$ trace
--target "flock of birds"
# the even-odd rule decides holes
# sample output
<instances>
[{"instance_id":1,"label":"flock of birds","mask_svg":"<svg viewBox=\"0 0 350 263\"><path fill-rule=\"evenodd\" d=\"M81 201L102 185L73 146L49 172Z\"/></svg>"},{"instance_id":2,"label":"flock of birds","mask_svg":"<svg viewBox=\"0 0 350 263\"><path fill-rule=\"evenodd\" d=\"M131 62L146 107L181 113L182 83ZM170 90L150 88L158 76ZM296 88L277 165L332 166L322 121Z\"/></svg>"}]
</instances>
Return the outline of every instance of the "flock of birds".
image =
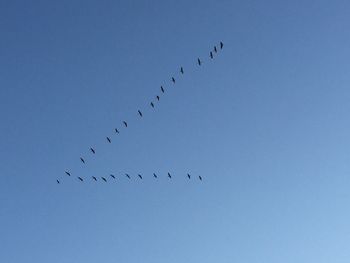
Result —
<instances>
[{"instance_id":1,"label":"flock of birds","mask_svg":"<svg viewBox=\"0 0 350 263\"><path fill-rule=\"evenodd\" d=\"M215 54L222 50L224 45L221 41L218 46L214 46L213 50L209 51L209 58L214 59ZM108 182L107 178L102 176L99 178L93 175L90 179L96 182L100 179L105 182ZM197 58L197 65L200 66L203 64L203 60L201 58ZM139 109L136 111L140 118L144 117L142 111ZM90 151L92 155L96 155L96 151L94 147L90 147ZM122 123L123 128L128 128L128 125L127 121L123 120ZM112 144L112 139L108 136L106 136L106 141L108 144ZM162 86L160 86L160 94L164 94L166 89ZM179 71L182 76L185 73L184 68L181 66ZM82 164L86 164L85 158L81 155L80 160ZM75 176L80 182L84 182L84 178L80 176ZM66 170L65 173L68 177L73 177L70 171ZM151 108L155 108L155 102L151 101L149 105ZM115 181L116 177L114 174L110 174L109 178ZM176 79L173 77L171 77L171 81L174 85L176 83ZM114 128L114 133L119 134L120 132L118 128ZM169 171L167 174L168 179L172 179L172 175ZM160 101L160 95L155 96L155 101ZM126 178L131 179L131 174L125 173ZM158 180L158 175L155 173L153 173L153 178ZM137 177L142 180L143 178L142 174L137 174ZM191 174L187 173L187 178L190 179L192 178ZM57 184L59 184L62 182L58 179L56 179ZM198 178L201 182L203 180L201 176L198 176Z\"/></svg>"}]
</instances>

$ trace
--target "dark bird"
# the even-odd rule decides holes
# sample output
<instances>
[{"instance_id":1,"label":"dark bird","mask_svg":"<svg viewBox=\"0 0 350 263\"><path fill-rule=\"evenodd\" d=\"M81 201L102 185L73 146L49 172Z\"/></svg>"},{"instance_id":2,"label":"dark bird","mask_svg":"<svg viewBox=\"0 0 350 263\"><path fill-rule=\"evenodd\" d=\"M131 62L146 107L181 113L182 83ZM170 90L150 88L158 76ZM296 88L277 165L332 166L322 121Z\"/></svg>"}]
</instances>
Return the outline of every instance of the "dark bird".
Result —
<instances>
[{"instance_id":1,"label":"dark bird","mask_svg":"<svg viewBox=\"0 0 350 263\"><path fill-rule=\"evenodd\" d=\"M154 178L158 178L156 174L154 172L153 174Z\"/></svg>"},{"instance_id":2,"label":"dark bird","mask_svg":"<svg viewBox=\"0 0 350 263\"><path fill-rule=\"evenodd\" d=\"M217 53L217 49L215 45L214 48L214 52Z\"/></svg>"},{"instance_id":3,"label":"dark bird","mask_svg":"<svg viewBox=\"0 0 350 263\"><path fill-rule=\"evenodd\" d=\"M123 122L126 128L127 126L128 128L128 125L126 121L123 121Z\"/></svg>"},{"instance_id":4,"label":"dark bird","mask_svg":"<svg viewBox=\"0 0 350 263\"><path fill-rule=\"evenodd\" d=\"M141 111L139 109L138 112L141 118L143 116Z\"/></svg>"},{"instance_id":5,"label":"dark bird","mask_svg":"<svg viewBox=\"0 0 350 263\"><path fill-rule=\"evenodd\" d=\"M112 174L109 175L114 179L116 179L114 175Z\"/></svg>"},{"instance_id":6,"label":"dark bird","mask_svg":"<svg viewBox=\"0 0 350 263\"><path fill-rule=\"evenodd\" d=\"M83 182L83 179L80 177L77 178L82 182Z\"/></svg>"},{"instance_id":7,"label":"dark bird","mask_svg":"<svg viewBox=\"0 0 350 263\"><path fill-rule=\"evenodd\" d=\"M156 97L159 102L160 98L160 97L157 95Z\"/></svg>"},{"instance_id":8,"label":"dark bird","mask_svg":"<svg viewBox=\"0 0 350 263\"><path fill-rule=\"evenodd\" d=\"M115 133L119 134L119 131L116 127L115 129Z\"/></svg>"},{"instance_id":9,"label":"dark bird","mask_svg":"<svg viewBox=\"0 0 350 263\"><path fill-rule=\"evenodd\" d=\"M180 69L181 74L184 74L184 71L182 66Z\"/></svg>"},{"instance_id":10,"label":"dark bird","mask_svg":"<svg viewBox=\"0 0 350 263\"><path fill-rule=\"evenodd\" d=\"M85 164L85 160L81 157L80 158L81 162Z\"/></svg>"},{"instance_id":11,"label":"dark bird","mask_svg":"<svg viewBox=\"0 0 350 263\"><path fill-rule=\"evenodd\" d=\"M173 76L172 79L172 81L175 85L175 80Z\"/></svg>"},{"instance_id":12,"label":"dark bird","mask_svg":"<svg viewBox=\"0 0 350 263\"><path fill-rule=\"evenodd\" d=\"M93 180L97 181L97 178L94 176L92 176Z\"/></svg>"},{"instance_id":13,"label":"dark bird","mask_svg":"<svg viewBox=\"0 0 350 263\"><path fill-rule=\"evenodd\" d=\"M222 43L224 42L220 42L220 49L223 49L224 44Z\"/></svg>"},{"instance_id":14,"label":"dark bird","mask_svg":"<svg viewBox=\"0 0 350 263\"><path fill-rule=\"evenodd\" d=\"M108 137L106 137L107 141L110 143L111 143L111 139Z\"/></svg>"},{"instance_id":15,"label":"dark bird","mask_svg":"<svg viewBox=\"0 0 350 263\"><path fill-rule=\"evenodd\" d=\"M168 171L168 176L171 180L172 177L170 173Z\"/></svg>"},{"instance_id":16,"label":"dark bird","mask_svg":"<svg viewBox=\"0 0 350 263\"><path fill-rule=\"evenodd\" d=\"M213 54L214 53L210 52L210 58L213 59Z\"/></svg>"},{"instance_id":17,"label":"dark bird","mask_svg":"<svg viewBox=\"0 0 350 263\"><path fill-rule=\"evenodd\" d=\"M153 109L154 107L154 105L152 101L150 104Z\"/></svg>"},{"instance_id":18,"label":"dark bird","mask_svg":"<svg viewBox=\"0 0 350 263\"><path fill-rule=\"evenodd\" d=\"M160 89L161 87L161 92L164 93L165 91L163 87L161 85Z\"/></svg>"},{"instance_id":19,"label":"dark bird","mask_svg":"<svg viewBox=\"0 0 350 263\"><path fill-rule=\"evenodd\" d=\"M202 182L202 177L200 176L199 177L199 178Z\"/></svg>"},{"instance_id":20,"label":"dark bird","mask_svg":"<svg viewBox=\"0 0 350 263\"><path fill-rule=\"evenodd\" d=\"M197 61L199 66L201 65L201 61L198 57Z\"/></svg>"},{"instance_id":21,"label":"dark bird","mask_svg":"<svg viewBox=\"0 0 350 263\"><path fill-rule=\"evenodd\" d=\"M60 181L58 180L56 180L57 184L60 184Z\"/></svg>"},{"instance_id":22,"label":"dark bird","mask_svg":"<svg viewBox=\"0 0 350 263\"><path fill-rule=\"evenodd\" d=\"M92 148L90 148L91 152L94 154L95 154L95 150Z\"/></svg>"},{"instance_id":23,"label":"dark bird","mask_svg":"<svg viewBox=\"0 0 350 263\"><path fill-rule=\"evenodd\" d=\"M104 182L108 182L107 181L105 177L101 177Z\"/></svg>"},{"instance_id":24,"label":"dark bird","mask_svg":"<svg viewBox=\"0 0 350 263\"><path fill-rule=\"evenodd\" d=\"M191 177L191 175L187 173L188 179L192 178Z\"/></svg>"},{"instance_id":25,"label":"dark bird","mask_svg":"<svg viewBox=\"0 0 350 263\"><path fill-rule=\"evenodd\" d=\"M127 174L125 174L128 179L130 179L130 175L126 173Z\"/></svg>"},{"instance_id":26,"label":"dark bird","mask_svg":"<svg viewBox=\"0 0 350 263\"><path fill-rule=\"evenodd\" d=\"M66 175L71 176L70 172L66 171L65 170Z\"/></svg>"},{"instance_id":27,"label":"dark bird","mask_svg":"<svg viewBox=\"0 0 350 263\"><path fill-rule=\"evenodd\" d=\"M141 175L139 173L138 176L140 179L143 179Z\"/></svg>"}]
</instances>

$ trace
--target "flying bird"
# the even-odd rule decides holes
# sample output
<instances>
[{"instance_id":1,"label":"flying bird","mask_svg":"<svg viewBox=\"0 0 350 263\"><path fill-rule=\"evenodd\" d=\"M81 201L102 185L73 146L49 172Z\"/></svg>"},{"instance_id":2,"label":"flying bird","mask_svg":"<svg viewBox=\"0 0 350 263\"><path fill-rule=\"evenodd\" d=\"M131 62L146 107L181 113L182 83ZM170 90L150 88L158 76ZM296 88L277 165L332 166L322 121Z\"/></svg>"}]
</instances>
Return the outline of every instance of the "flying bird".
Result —
<instances>
[{"instance_id":1,"label":"flying bird","mask_svg":"<svg viewBox=\"0 0 350 263\"><path fill-rule=\"evenodd\" d=\"M156 97L159 102L160 98L160 97L157 95Z\"/></svg>"},{"instance_id":2,"label":"flying bird","mask_svg":"<svg viewBox=\"0 0 350 263\"><path fill-rule=\"evenodd\" d=\"M108 137L106 137L107 141L110 143L111 143L111 139Z\"/></svg>"},{"instance_id":3,"label":"flying bird","mask_svg":"<svg viewBox=\"0 0 350 263\"><path fill-rule=\"evenodd\" d=\"M116 127L115 129L115 133L118 133L119 135L119 131Z\"/></svg>"},{"instance_id":4,"label":"flying bird","mask_svg":"<svg viewBox=\"0 0 350 263\"><path fill-rule=\"evenodd\" d=\"M154 172L153 174L154 178L158 178L156 174Z\"/></svg>"},{"instance_id":5,"label":"flying bird","mask_svg":"<svg viewBox=\"0 0 350 263\"><path fill-rule=\"evenodd\" d=\"M79 177L77 178L82 182L83 182L83 178Z\"/></svg>"},{"instance_id":6,"label":"flying bird","mask_svg":"<svg viewBox=\"0 0 350 263\"><path fill-rule=\"evenodd\" d=\"M71 176L70 172L66 171L65 170L66 175Z\"/></svg>"},{"instance_id":7,"label":"flying bird","mask_svg":"<svg viewBox=\"0 0 350 263\"><path fill-rule=\"evenodd\" d=\"M184 71L182 66L180 69L181 74L184 74Z\"/></svg>"},{"instance_id":8,"label":"flying bird","mask_svg":"<svg viewBox=\"0 0 350 263\"><path fill-rule=\"evenodd\" d=\"M154 105L152 101L150 104L153 109L154 107Z\"/></svg>"},{"instance_id":9,"label":"flying bird","mask_svg":"<svg viewBox=\"0 0 350 263\"><path fill-rule=\"evenodd\" d=\"M210 54L210 58L213 59L213 54L211 50Z\"/></svg>"},{"instance_id":10,"label":"flying bird","mask_svg":"<svg viewBox=\"0 0 350 263\"><path fill-rule=\"evenodd\" d=\"M56 180L57 184L60 184L60 181L58 180Z\"/></svg>"},{"instance_id":11,"label":"flying bird","mask_svg":"<svg viewBox=\"0 0 350 263\"><path fill-rule=\"evenodd\" d=\"M97 178L94 176L92 176L93 180L97 181Z\"/></svg>"},{"instance_id":12,"label":"flying bird","mask_svg":"<svg viewBox=\"0 0 350 263\"><path fill-rule=\"evenodd\" d=\"M141 111L139 109L138 112L141 118L143 116Z\"/></svg>"},{"instance_id":13,"label":"flying bird","mask_svg":"<svg viewBox=\"0 0 350 263\"><path fill-rule=\"evenodd\" d=\"M199 66L201 65L201 61L198 57L197 61Z\"/></svg>"},{"instance_id":14,"label":"flying bird","mask_svg":"<svg viewBox=\"0 0 350 263\"><path fill-rule=\"evenodd\" d=\"M81 162L85 164L85 160L81 157L80 158Z\"/></svg>"},{"instance_id":15,"label":"flying bird","mask_svg":"<svg viewBox=\"0 0 350 263\"><path fill-rule=\"evenodd\" d=\"M104 182L108 182L107 181L105 177L101 177Z\"/></svg>"},{"instance_id":16,"label":"flying bird","mask_svg":"<svg viewBox=\"0 0 350 263\"><path fill-rule=\"evenodd\" d=\"M109 175L114 179L116 179L114 175L112 174Z\"/></svg>"},{"instance_id":17,"label":"flying bird","mask_svg":"<svg viewBox=\"0 0 350 263\"><path fill-rule=\"evenodd\" d=\"M172 77L172 81L175 85L175 79L176 78Z\"/></svg>"},{"instance_id":18,"label":"flying bird","mask_svg":"<svg viewBox=\"0 0 350 263\"><path fill-rule=\"evenodd\" d=\"M168 176L171 180L172 177L170 173L168 171Z\"/></svg>"},{"instance_id":19,"label":"flying bird","mask_svg":"<svg viewBox=\"0 0 350 263\"><path fill-rule=\"evenodd\" d=\"M199 178L202 182L202 177L200 176L199 177Z\"/></svg>"},{"instance_id":20,"label":"flying bird","mask_svg":"<svg viewBox=\"0 0 350 263\"><path fill-rule=\"evenodd\" d=\"M139 173L138 176L140 179L143 179L141 175Z\"/></svg>"},{"instance_id":21,"label":"flying bird","mask_svg":"<svg viewBox=\"0 0 350 263\"><path fill-rule=\"evenodd\" d=\"M214 48L214 52L217 53L217 49L215 45Z\"/></svg>"},{"instance_id":22,"label":"flying bird","mask_svg":"<svg viewBox=\"0 0 350 263\"><path fill-rule=\"evenodd\" d=\"M162 93L166 92L165 91L162 85L160 88Z\"/></svg>"},{"instance_id":23,"label":"flying bird","mask_svg":"<svg viewBox=\"0 0 350 263\"><path fill-rule=\"evenodd\" d=\"M128 179L130 179L130 175L126 173L127 174L125 174Z\"/></svg>"},{"instance_id":24,"label":"flying bird","mask_svg":"<svg viewBox=\"0 0 350 263\"><path fill-rule=\"evenodd\" d=\"M124 127L128 127L128 125L126 121L123 121L123 124L126 126Z\"/></svg>"},{"instance_id":25,"label":"flying bird","mask_svg":"<svg viewBox=\"0 0 350 263\"><path fill-rule=\"evenodd\" d=\"M191 177L191 175L187 173L188 179L192 178Z\"/></svg>"},{"instance_id":26,"label":"flying bird","mask_svg":"<svg viewBox=\"0 0 350 263\"><path fill-rule=\"evenodd\" d=\"M224 42L220 42L220 49L223 49L224 44L222 43Z\"/></svg>"},{"instance_id":27,"label":"flying bird","mask_svg":"<svg viewBox=\"0 0 350 263\"><path fill-rule=\"evenodd\" d=\"M91 152L94 154L95 154L95 150L92 148L90 148Z\"/></svg>"}]
</instances>

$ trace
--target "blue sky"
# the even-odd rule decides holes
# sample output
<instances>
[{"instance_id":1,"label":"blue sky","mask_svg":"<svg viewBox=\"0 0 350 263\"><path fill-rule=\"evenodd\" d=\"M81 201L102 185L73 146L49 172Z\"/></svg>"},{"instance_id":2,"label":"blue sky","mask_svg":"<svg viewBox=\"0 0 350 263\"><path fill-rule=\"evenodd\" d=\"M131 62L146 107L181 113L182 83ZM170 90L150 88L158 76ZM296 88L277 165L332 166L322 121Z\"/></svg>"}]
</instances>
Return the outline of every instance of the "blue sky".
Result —
<instances>
[{"instance_id":1,"label":"blue sky","mask_svg":"<svg viewBox=\"0 0 350 263\"><path fill-rule=\"evenodd\" d=\"M348 262L350 237L350 175L350 124L349 120L350 104L350 37L348 30L350 22L348 1L52 1L2 1L0 5L0 147L0 248L0 262L153 262L226 262L271 263ZM80 184L76 177L106 176L112 172L118 178L105 183L89 180ZM209 61L209 52L221 39L226 45L213 61ZM148 104L159 94L160 84L167 89L153 111ZM186 179L186 172L203 177L203 181ZM197 57L204 59L202 67L195 66ZM182 78L178 75L180 65L186 70ZM128 120L129 127L122 130L122 120ZM119 137L112 133L115 127L121 128ZM78 159L83 155L87 162L84 167ZM144 176L142 182L134 177L138 172ZM96 157L88 152L91 146L96 149ZM174 75L177 80L176 85L171 85L170 78ZM131 181L122 176L127 172L133 176ZM73 179L64 175L66 169L71 171ZM137 109L142 109L144 117L139 119ZM106 143L105 136L111 136L112 145ZM151 178L154 171L159 175L158 181ZM171 181L166 178L167 171L174 175ZM55 184L58 177L62 184Z\"/></svg>"}]
</instances>

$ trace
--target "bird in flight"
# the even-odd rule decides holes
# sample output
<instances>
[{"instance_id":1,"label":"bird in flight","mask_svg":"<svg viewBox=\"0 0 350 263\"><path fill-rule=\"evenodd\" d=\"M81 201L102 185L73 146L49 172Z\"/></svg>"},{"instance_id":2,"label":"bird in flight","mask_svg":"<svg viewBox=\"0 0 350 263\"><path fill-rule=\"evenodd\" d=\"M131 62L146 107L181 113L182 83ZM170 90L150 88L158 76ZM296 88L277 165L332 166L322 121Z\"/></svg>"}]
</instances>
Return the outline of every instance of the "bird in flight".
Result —
<instances>
[{"instance_id":1,"label":"bird in flight","mask_svg":"<svg viewBox=\"0 0 350 263\"><path fill-rule=\"evenodd\" d=\"M172 77L172 81L175 85L175 79L176 78Z\"/></svg>"},{"instance_id":2,"label":"bird in flight","mask_svg":"<svg viewBox=\"0 0 350 263\"><path fill-rule=\"evenodd\" d=\"M97 181L97 178L94 176L92 176L93 180Z\"/></svg>"},{"instance_id":3,"label":"bird in flight","mask_svg":"<svg viewBox=\"0 0 350 263\"><path fill-rule=\"evenodd\" d=\"M141 111L139 109L138 112L141 118L143 116Z\"/></svg>"},{"instance_id":4,"label":"bird in flight","mask_svg":"<svg viewBox=\"0 0 350 263\"><path fill-rule=\"evenodd\" d=\"M79 177L77 178L82 182L83 182L83 178Z\"/></svg>"},{"instance_id":5,"label":"bird in flight","mask_svg":"<svg viewBox=\"0 0 350 263\"><path fill-rule=\"evenodd\" d=\"M92 148L90 148L91 152L94 154L95 154L95 150Z\"/></svg>"},{"instance_id":6,"label":"bird in flight","mask_svg":"<svg viewBox=\"0 0 350 263\"><path fill-rule=\"evenodd\" d=\"M159 102L160 98L160 97L157 95L156 97Z\"/></svg>"},{"instance_id":7,"label":"bird in flight","mask_svg":"<svg viewBox=\"0 0 350 263\"><path fill-rule=\"evenodd\" d=\"M150 104L153 109L154 107L154 105L152 101Z\"/></svg>"},{"instance_id":8,"label":"bird in flight","mask_svg":"<svg viewBox=\"0 0 350 263\"><path fill-rule=\"evenodd\" d=\"M191 177L191 175L187 173L188 179L192 178Z\"/></svg>"},{"instance_id":9,"label":"bird in flight","mask_svg":"<svg viewBox=\"0 0 350 263\"><path fill-rule=\"evenodd\" d=\"M162 85L160 88L162 93L166 92L165 91Z\"/></svg>"},{"instance_id":10,"label":"bird in flight","mask_svg":"<svg viewBox=\"0 0 350 263\"><path fill-rule=\"evenodd\" d=\"M143 179L141 175L139 173L138 176L140 179Z\"/></svg>"},{"instance_id":11,"label":"bird in flight","mask_svg":"<svg viewBox=\"0 0 350 263\"><path fill-rule=\"evenodd\" d=\"M57 184L60 184L60 181L58 180L56 180Z\"/></svg>"},{"instance_id":12,"label":"bird in flight","mask_svg":"<svg viewBox=\"0 0 350 263\"><path fill-rule=\"evenodd\" d=\"M115 133L118 133L119 135L119 131L116 127L115 129Z\"/></svg>"},{"instance_id":13,"label":"bird in flight","mask_svg":"<svg viewBox=\"0 0 350 263\"><path fill-rule=\"evenodd\" d=\"M111 143L111 139L108 137L106 137L107 141L110 143Z\"/></svg>"},{"instance_id":14,"label":"bird in flight","mask_svg":"<svg viewBox=\"0 0 350 263\"><path fill-rule=\"evenodd\" d=\"M154 172L153 174L154 178L158 178L156 174Z\"/></svg>"},{"instance_id":15,"label":"bird in flight","mask_svg":"<svg viewBox=\"0 0 350 263\"><path fill-rule=\"evenodd\" d=\"M81 162L85 164L85 160L81 157L80 158Z\"/></svg>"},{"instance_id":16,"label":"bird in flight","mask_svg":"<svg viewBox=\"0 0 350 263\"><path fill-rule=\"evenodd\" d=\"M128 125L126 121L123 121L123 124L126 126L124 127L128 127Z\"/></svg>"},{"instance_id":17,"label":"bird in flight","mask_svg":"<svg viewBox=\"0 0 350 263\"><path fill-rule=\"evenodd\" d=\"M202 182L202 177L200 176L199 177L199 178Z\"/></svg>"},{"instance_id":18,"label":"bird in flight","mask_svg":"<svg viewBox=\"0 0 350 263\"><path fill-rule=\"evenodd\" d=\"M130 179L130 175L126 173L127 174L125 174L128 179Z\"/></svg>"},{"instance_id":19,"label":"bird in flight","mask_svg":"<svg viewBox=\"0 0 350 263\"><path fill-rule=\"evenodd\" d=\"M109 175L114 179L116 179L114 175L112 174Z\"/></svg>"},{"instance_id":20,"label":"bird in flight","mask_svg":"<svg viewBox=\"0 0 350 263\"><path fill-rule=\"evenodd\" d=\"M66 175L71 176L70 172L66 171L65 170Z\"/></svg>"},{"instance_id":21,"label":"bird in flight","mask_svg":"<svg viewBox=\"0 0 350 263\"><path fill-rule=\"evenodd\" d=\"M171 180L172 177L170 173L168 171L168 176Z\"/></svg>"},{"instance_id":22,"label":"bird in flight","mask_svg":"<svg viewBox=\"0 0 350 263\"><path fill-rule=\"evenodd\" d=\"M180 69L181 74L184 74L184 71L182 66Z\"/></svg>"},{"instance_id":23,"label":"bird in flight","mask_svg":"<svg viewBox=\"0 0 350 263\"><path fill-rule=\"evenodd\" d=\"M210 54L210 58L213 59L213 54L211 50Z\"/></svg>"},{"instance_id":24,"label":"bird in flight","mask_svg":"<svg viewBox=\"0 0 350 263\"><path fill-rule=\"evenodd\" d=\"M104 182L108 182L107 181L105 177L101 177Z\"/></svg>"},{"instance_id":25,"label":"bird in flight","mask_svg":"<svg viewBox=\"0 0 350 263\"><path fill-rule=\"evenodd\" d=\"M197 61L199 66L201 65L201 61L198 57Z\"/></svg>"},{"instance_id":26,"label":"bird in flight","mask_svg":"<svg viewBox=\"0 0 350 263\"><path fill-rule=\"evenodd\" d=\"M215 45L214 48L214 52L217 53L217 49Z\"/></svg>"},{"instance_id":27,"label":"bird in flight","mask_svg":"<svg viewBox=\"0 0 350 263\"><path fill-rule=\"evenodd\" d=\"M223 49L223 44L224 46L223 42L220 42L220 49Z\"/></svg>"}]
</instances>

